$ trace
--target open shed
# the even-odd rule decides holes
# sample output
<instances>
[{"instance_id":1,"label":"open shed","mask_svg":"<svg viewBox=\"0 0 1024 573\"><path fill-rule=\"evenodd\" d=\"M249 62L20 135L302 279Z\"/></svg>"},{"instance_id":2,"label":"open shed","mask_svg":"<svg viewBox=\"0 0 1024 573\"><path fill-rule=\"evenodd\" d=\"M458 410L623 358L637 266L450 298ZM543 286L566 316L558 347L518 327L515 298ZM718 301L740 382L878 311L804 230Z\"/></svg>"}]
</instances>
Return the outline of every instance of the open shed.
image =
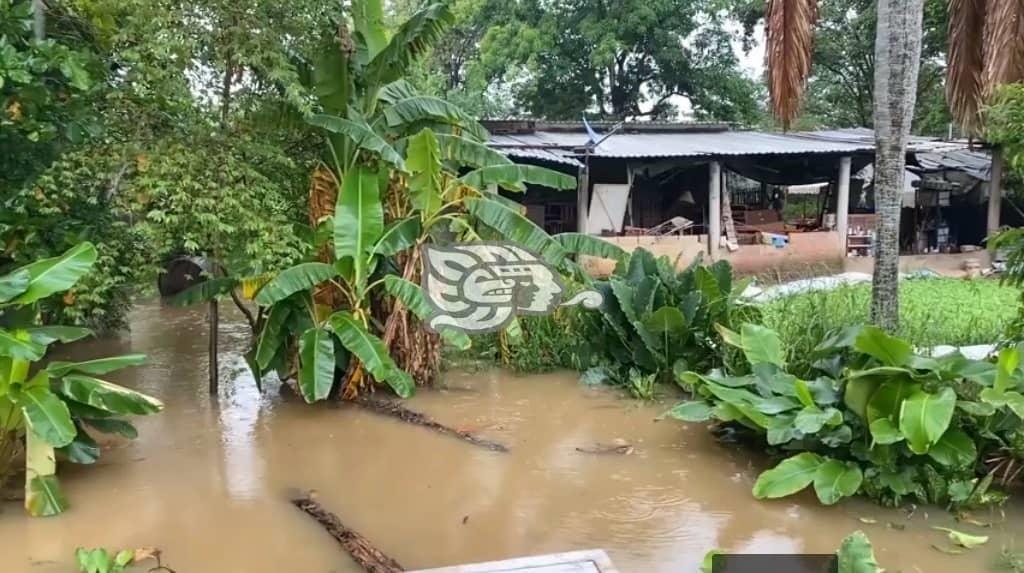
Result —
<instances>
[{"instance_id":1,"label":"open shed","mask_svg":"<svg viewBox=\"0 0 1024 573\"><path fill-rule=\"evenodd\" d=\"M577 175L580 183L574 198L552 190L530 188L521 200L526 204L530 218L550 232L576 231L599 235L628 249L641 246L686 262L701 252L732 260L740 267L755 267L767 262L770 266L785 261L813 262L839 259L845 253L852 173L873 162L873 145L860 142L828 141L805 134L731 130L722 124L637 123L611 124L554 123L531 121L484 122L492 134L490 145L516 161L542 165ZM821 210L813 225L790 226L781 221L780 188L811 184L825 184Z\"/></svg>"}]
</instances>

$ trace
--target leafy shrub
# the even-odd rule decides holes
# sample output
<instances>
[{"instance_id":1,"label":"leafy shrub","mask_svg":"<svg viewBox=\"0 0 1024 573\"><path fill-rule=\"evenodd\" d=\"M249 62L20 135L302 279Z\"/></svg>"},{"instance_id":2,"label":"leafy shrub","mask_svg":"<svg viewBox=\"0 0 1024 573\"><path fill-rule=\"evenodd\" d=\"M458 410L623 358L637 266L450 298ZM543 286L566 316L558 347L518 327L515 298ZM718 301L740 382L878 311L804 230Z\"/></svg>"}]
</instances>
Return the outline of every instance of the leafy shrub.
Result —
<instances>
[{"instance_id":1,"label":"leafy shrub","mask_svg":"<svg viewBox=\"0 0 1024 573\"><path fill-rule=\"evenodd\" d=\"M1009 311L1016 303L1020 291L991 280L966 280L946 278L909 279L901 283L901 314L899 335L918 348L928 348L939 345L993 344L1002 338L1014 315ZM793 374L803 375L810 372L811 365L808 359L816 345L835 329L867 323L871 287L867 285L845 285L833 290L807 292L780 298L763 305L763 324L777 332L785 343L788 352L787 361Z\"/></svg>"},{"instance_id":2,"label":"leafy shrub","mask_svg":"<svg viewBox=\"0 0 1024 573\"><path fill-rule=\"evenodd\" d=\"M742 350L752 373L740 376L716 370L703 374L692 371L680 373L679 381L696 399L676 406L669 415L687 421L715 420L738 427L779 452L798 452L760 475L754 487L755 498L784 498L813 484L819 500L826 505L861 492L883 502L898 504L904 497L940 504L974 505L999 499L987 491L992 478L977 479L984 468L979 459L1021 437L1024 408L1024 378L1019 367L1020 352L1017 348L1004 350L998 364L969 360L957 353L935 359L916 355L909 343L869 326L843 329L817 346L808 358L813 361L814 378L803 379L786 372L786 351L778 334L762 326L747 323L737 333L720 326L724 342Z\"/></svg>"},{"instance_id":3,"label":"leafy shrub","mask_svg":"<svg viewBox=\"0 0 1024 573\"><path fill-rule=\"evenodd\" d=\"M704 370L721 365L728 355L723 356L720 337L714 328L715 324L731 325L740 315L754 317L756 310L738 300L747 284L734 282L732 266L725 260L706 266L698 260L679 273L667 257L656 258L647 250L639 249L620 263L609 279L593 281L590 287L601 293L604 299L599 311L581 313L581 332L590 352L584 357L586 364L596 369L589 376L601 371L620 384L629 380L629 370L656 375L660 381L669 381L673 370Z\"/></svg>"}]
</instances>

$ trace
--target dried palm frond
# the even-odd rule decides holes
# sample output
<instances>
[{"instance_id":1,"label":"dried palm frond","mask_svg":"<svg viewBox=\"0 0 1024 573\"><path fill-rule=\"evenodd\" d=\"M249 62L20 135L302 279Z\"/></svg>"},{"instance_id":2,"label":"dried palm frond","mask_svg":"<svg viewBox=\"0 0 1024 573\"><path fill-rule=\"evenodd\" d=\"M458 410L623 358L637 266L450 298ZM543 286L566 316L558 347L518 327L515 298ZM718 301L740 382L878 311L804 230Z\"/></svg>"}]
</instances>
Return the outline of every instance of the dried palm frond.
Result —
<instances>
[{"instance_id":1,"label":"dried palm frond","mask_svg":"<svg viewBox=\"0 0 1024 573\"><path fill-rule=\"evenodd\" d=\"M989 0L986 12L984 60L985 60L984 81L984 92L986 97L990 96L999 85L1016 82L1024 79L1024 0Z\"/></svg>"},{"instance_id":2,"label":"dried palm frond","mask_svg":"<svg viewBox=\"0 0 1024 573\"><path fill-rule=\"evenodd\" d=\"M950 0L949 5L947 86L947 99L952 115L967 133L977 133L980 128L980 110L983 93L983 80L985 67L983 34L985 24L986 0Z\"/></svg>"},{"instance_id":3,"label":"dried palm frond","mask_svg":"<svg viewBox=\"0 0 1024 573\"><path fill-rule=\"evenodd\" d=\"M774 115L781 123L784 129L788 129L799 113L802 104L811 67L814 26L817 15L817 0L768 0L765 29L766 45L766 64L771 108Z\"/></svg>"},{"instance_id":4,"label":"dried palm frond","mask_svg":"<svg viewBox=\"0 0 1024 573\"><path fill-rule=\"evenodd\" d=\"M311 176L308 204L308 215L310 226L314 229L327 217L334 214L338 191L339 183L332 170L321 164L316 168ZM318 305L334 309L341 308L346 302L344 295L334 283L328 282L320 285L314 292L314 301ZM324 244L318 253L318 261L327 263L331 262L333 258L332 244Z\"/></svg>"},{"instance_id":5,"label":"dried palm frond","mask_svg":"<svg viewBox=\"0 0 1024 573\"><path fill-rule=\"evenodd\" d=\"M333 214L335 207L339 185L333 171L324 165L319 165L314 171L311 177L308 204L308 214L310 226L316 227L325 217Z\"/></svg>"}]
</instances>

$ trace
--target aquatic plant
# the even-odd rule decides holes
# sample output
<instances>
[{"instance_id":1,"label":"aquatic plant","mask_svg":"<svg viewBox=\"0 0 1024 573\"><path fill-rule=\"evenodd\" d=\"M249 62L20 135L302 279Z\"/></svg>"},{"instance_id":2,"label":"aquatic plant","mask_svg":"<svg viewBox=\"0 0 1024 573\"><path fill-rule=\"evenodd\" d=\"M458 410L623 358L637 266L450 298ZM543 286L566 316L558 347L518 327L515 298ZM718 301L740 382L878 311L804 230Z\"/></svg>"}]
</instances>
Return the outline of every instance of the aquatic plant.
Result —
<instances>
[{"instance_id":1,"label":"aquatic plant","mask_svg":"<svg viewBox=\"0 0 1024 573\"><path fill-rule=\"evenodd\" d=\"M613 382L627 383L630 369L654 375L661 381L669 381L673 371L703 370L719 366L729 357L721 352L721 338L714 324L732 325L741 315L751 319L756 316L756 308L739 300L747 281L735 281L731 265L726 260L703 266L700 258L682 271L677 272L672 261L665 257L656 258L645 249L638 249L622 260L608 279L593 281L590 287L602 293L604 300L599 312L583 313L580 319L588 350L585 357L590 366L611 376Z\"/></svg>"},{"instance_id":2,"label":"aquatic plant","mask_svg":"<svg viewBox=\"0 0 1024 573\"><path fill-rule=\"evenodd\" d=\"M1004 349L997 363L970 360L957 353L933 359L915 354L911 345L872 326L852 327L838 331L815 348L810 357L814 362L815 377L800 378L786 371L786 350L777 332L748 322L737 332L719 326L724 342L743 351L751 373L738 375L715 370L705 374L692 371L680 372L679 381L695 398L676 406L668 415L687 421L717 420L769 445L775 452L796 452L760 475L752 491L758 499L786 497L812 485L821 503L831 504L860 492L886 503L896 504L907 497L923 502L961 506L983 505L1003 498L989 489L993 479L982 462L984 455L1020 438L1024 429L1024 373L1020 368L1020 349Z\"/></svg>"},{"instance_id":3,"label":"aquatic plant","mask_svg":"<svg viewBox=\"0 0 1024 573\"><path fill-rule=\"evenodd\" d=\"M146 358L142 355L128 355L95 359L76 363L53 361L39 368L50 344L71 342L92 335L88 329L68 326L43 325L39 323L39 303L52 295L71 290L96 262L97 252L92 244L82 243L58 257L37 261L0 277L0 487L9 476L24 444L26 477L25 506L29 514L36 516L56 515L66 509L67 503L55 475L57 454L73 463L94 463L100 455L100 448L86 430L134 438L137 433L130 423L114 416L154 414L163 408L158 400L95 377L126 367L141 364Z\"/></svg>"}]
</instances>

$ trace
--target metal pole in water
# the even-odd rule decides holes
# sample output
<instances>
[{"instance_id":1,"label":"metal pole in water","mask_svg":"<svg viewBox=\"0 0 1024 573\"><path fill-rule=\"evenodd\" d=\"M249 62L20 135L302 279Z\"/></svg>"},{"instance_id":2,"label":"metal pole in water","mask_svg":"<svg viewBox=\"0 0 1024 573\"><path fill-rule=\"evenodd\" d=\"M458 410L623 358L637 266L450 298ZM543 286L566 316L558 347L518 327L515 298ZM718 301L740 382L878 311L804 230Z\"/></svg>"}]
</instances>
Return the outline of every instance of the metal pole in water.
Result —
<instances>
[{"instance_id":1,"label":"metal pole in water","mask_svg":"<svg viewBox=\"0 0 1024 573\"><path fill-rule=\"evenodd\" d=\"M210 395L217 395L219 384L218 357L218 340L219 310L217 298L212 298L209 303L209 313L208 317L209 327L209 391Z\"/></svg>"}]
</instances>

